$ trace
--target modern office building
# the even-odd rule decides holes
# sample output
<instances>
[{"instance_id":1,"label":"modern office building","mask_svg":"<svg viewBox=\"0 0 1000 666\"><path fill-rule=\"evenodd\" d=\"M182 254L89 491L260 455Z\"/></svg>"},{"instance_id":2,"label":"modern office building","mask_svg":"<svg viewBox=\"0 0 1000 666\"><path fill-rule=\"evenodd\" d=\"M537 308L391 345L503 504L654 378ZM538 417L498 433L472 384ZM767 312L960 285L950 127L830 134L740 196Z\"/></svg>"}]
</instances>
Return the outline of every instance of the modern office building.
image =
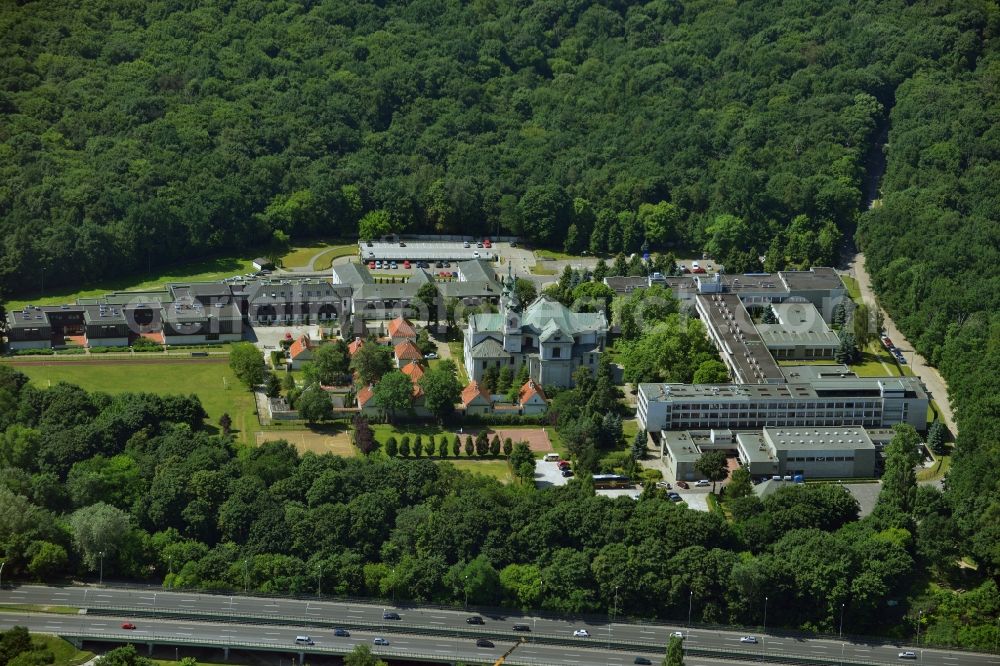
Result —
<instances>
[{"instance_id":1,"label":"modern office building","mask_svg":"<svg viewBox=\"0 0 1000 666\"><path fill-rule=\"evenodd\" d=\"M877 447L865 429L857 426L834 427L782 427L743 431L734 431L726 429L662 431L659 435L661 457L671 477L677 480L691 480L701 477L694 466L705 451L721 450L735 455L741 465L746 466L752 476L822 478L873 478L877 474L879 459Z\"/></svg>"},{"instance_id":2,"label":"modern office building","mask_svg":"<svg viewBox=\"0 0 1000 666\"><path fill-rule=\"evenodd\" d=\"M642 427L648 431L726 428L747 429L770 427L823 427L860 426L868 428L890 427L899 423L908 423L918 430L925 430L929 400L921 380L914 377L889 378L885 377L862 378L849 376L807 378L794 383L694 385L655 383L639 384L637 417Z\"/></svg>"}]
</instances>

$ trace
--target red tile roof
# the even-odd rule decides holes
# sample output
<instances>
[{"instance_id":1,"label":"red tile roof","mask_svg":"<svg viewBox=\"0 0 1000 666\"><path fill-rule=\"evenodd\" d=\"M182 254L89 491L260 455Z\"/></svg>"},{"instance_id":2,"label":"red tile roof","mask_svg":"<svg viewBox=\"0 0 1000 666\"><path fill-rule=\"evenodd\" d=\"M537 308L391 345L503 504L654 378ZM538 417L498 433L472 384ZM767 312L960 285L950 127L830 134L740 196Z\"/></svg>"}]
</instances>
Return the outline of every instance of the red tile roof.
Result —
<instances>
[{"instance_id":1,"label":"red tile roof","mask_svg":"<svg viewBox=\"0 0 1000 666\"><path fill-rule=\"evenodd\" d=\"M388 333L390 338L397 338L401 337L406 338L416 339L417 335L411 323L401 316L389 322L388 327Z\"/></svg>"},{"instance_id":2,"label":"red tile roof","mask_svg":"<svg viewBox=\"0 0 1000 666\"><path fill-rule=\"evenodd\" d=\"M296 358L302 353L311 349L310 339L308 335L302 334L289 348L289 357L294 360Z\"/></svg>"},{"instance_id":3,"label":"red tile roof","mask_svg":"<svg viewBox=\"0 0 1000 666\"><path fill-rule=\"evenodd\" d=\"M474 401L477 396L481 396L487 403L491 403L491 397L488 392L481 388L477 381L473 381L465 387L462 392L461 399L463 407L467 407Z\"/></svg>"},{"instance_id":4,"label":"red tile roof","mask_svg":"<svg viewBox=\"0 0 1000 666\"><path fill-rule=\"evenodd\" d=\"M369 385L364 387L358 392L357 397L357 402L359 407L364 407L367 402L374 396L373 385Z\"/></svg>"},{"instance_id":5,"label":"red tile roof","mask_svg":"<svg viewBox=\"0 0 1000 666\"><path fill-rule=\"evenodd\" d=\"M356 337L348 346L348 351L350 356L352 356L364 345L364 341L360 337Z\"/></svg>"},{"instance_id":6,"label":"red tile roof","mask_svg":"<svg viewBox=\"0 0 1000 666\"><path fill-rule=\"evenodd\" d=\"M410 377L411 381L415 383L419 381L423 377L425 373L421 365L412 363L405 366L402 370L403 373Z\"/></svg>"},{"instance_id":7,"label":"red tile roof","mask_svg":"<svg viewBox=\"0 0 1000 666\"><path fill-rule=\"evenodd\" d=\"M407 340L396 345L394 349L395 356L397 360L423 360L423 355L417 347L411 342Z\"/></svg>"},{"instance_id":8,"label":"red tile roof","mask_svg":"<svg viewBox=\"0 0 1000 666\"><path fill-rule=\"evenodd\" d=\"M543 401L547 400L540 386L537 385L533 380L529 379L521 388L518 395L518 403L523 404L529 400L535 395L540 396Z\"/></svg>"}]
</instances>

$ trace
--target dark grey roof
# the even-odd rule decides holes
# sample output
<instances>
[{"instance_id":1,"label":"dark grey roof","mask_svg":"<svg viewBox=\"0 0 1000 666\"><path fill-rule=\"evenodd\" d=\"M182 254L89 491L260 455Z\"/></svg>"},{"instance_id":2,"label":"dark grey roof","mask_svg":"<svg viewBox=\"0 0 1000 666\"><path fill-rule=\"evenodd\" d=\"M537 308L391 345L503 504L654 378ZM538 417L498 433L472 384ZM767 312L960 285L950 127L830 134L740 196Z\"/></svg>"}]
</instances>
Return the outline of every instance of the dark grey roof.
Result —
<instances>
[{"instance_id":1,"label":"dark grey roof","mask_svg":"<svg viewBox=\"0 0 1000 666\"><path fill-rule=\"evenodd\" d=\"M44 311L38 308L26 308L20 310L8 312L6 319L10 328L32 328L49 327L49 322L47 316Z\"/></svg>"},{"instance_id":2,"label":"dark grey roof","mask_svg":"<svg viewBox=\"0 0 1000 666\"><path fill-rule=\"evenodd\" d=\"M485 338L472 348L471 353L473 358L485 358L489 359L508 358L511 354L504 350L501 343L493 338Z\"/></svg>"},{"instance_id":3,"label":"dark grey roof","mask_svg":"<svg viewBox=\"0 0 1000 666\"><path fill-rule=\"evenodd\" d=\"M125 324L126 320L122 308L116 305L89 305L84 307L84 321L89 324Z\"/></svg>"}]
</instances>

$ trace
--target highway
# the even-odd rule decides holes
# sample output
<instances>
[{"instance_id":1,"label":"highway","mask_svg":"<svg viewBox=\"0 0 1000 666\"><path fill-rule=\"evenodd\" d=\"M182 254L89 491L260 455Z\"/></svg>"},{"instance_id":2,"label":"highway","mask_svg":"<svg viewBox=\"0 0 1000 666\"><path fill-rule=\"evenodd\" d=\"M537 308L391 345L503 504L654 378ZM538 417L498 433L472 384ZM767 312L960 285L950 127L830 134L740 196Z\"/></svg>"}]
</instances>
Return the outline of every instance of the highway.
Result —
<instances>
[{"instance_id":1,"label":"highway","mask_svg":"<svg viewBox=\"0 0 1000 666\"><path fill-rule=\"evenodd\" d=\"M247 623L268 624L266 632L282 632L281 625L312 634L329 635L332 626L373 627L369 633L357 632L357 636L379 633L393 641L392 635L411 632L406 641L419 641L422 646L445 641L452 632L460 636L459 643L470 645L480 635L494 639L499 649L523 636L533 640L528 650L547 650L541 643L559 641L552 647L557 655L568 656L568 652L612 644L633 646L638 652L609 651L631 663L634 654L662 654L671 632L684 631L686 648L739 654L809 659L834 663L842 661L865 663L905 663L897 657L901 649L918 652L918 661L946 666L1000 666L1000 655L961 652L917 647L909 644L861 642L834 639L755 634L760 641L756 646L740 643L742 633L694 627L689 630L677 625L614 623L593 623L531 616L483 614L485 625L470 625L464 620L475 612L401 606L385 608L379 605L278 598L209 595L177 592L80 587L21 586L0 591L0 604L50 605L105 610L109 617L131 620L141 627L151 621L142 614L180 614L188 618L219 619L214 622L240 620ZM400 614L400 620L382 620L383 610L392 610ZM514 623L528 624L533 631L524 633L511 630ZM573 630L588 629L590 638L573 638ZM103 617L90 620L107 623ZM217 633L233 625L225 624ZM198 624L189 620L185 626Z\"/></svg>"}]
</instances>

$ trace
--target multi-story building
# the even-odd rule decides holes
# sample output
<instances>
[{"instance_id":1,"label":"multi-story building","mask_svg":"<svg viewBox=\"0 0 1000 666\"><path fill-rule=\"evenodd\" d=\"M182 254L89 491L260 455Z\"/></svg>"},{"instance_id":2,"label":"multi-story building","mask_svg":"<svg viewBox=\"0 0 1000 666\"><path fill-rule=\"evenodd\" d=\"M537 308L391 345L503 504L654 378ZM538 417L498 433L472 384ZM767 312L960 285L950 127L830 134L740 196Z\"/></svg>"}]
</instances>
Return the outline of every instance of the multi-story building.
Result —
<instances>
[{"instance_id":1,"label":"multi-story building","mask_svg":"<svg viewBox=\"0 0 1000 666\"><path fill-rule=\"evenodd\" d=\"M510 275L503 282L499 313L476 314L469 317L464 340L464 362L471 378L479 382L488 368L493 367L500 369L507 365L515 376L522 365L527 365L530 377L540 385L570 386L573 373L580 367L587 367L595 373L605 347L608 325L605 313L576 313L560 303L542 296L523 309L513 289L514 279Z\"/></svg>"},{"instance_id":2,"label":"multi-story building","mask_svg":"<svg viewBox=\"0 0 1000 666\"><path fill-rule=\"evenodd\" d=\"M921 380L914 377L884 377L862 378L846 375L835 377L815 377L783 384L737 384L697 385L650 383L639 385L637 415L640 425L649 432L717 428L750 429L769 427L855 426L882 428L906 422L919 430L925 430L929 400Z\"/></svg>"}]
</instances>

